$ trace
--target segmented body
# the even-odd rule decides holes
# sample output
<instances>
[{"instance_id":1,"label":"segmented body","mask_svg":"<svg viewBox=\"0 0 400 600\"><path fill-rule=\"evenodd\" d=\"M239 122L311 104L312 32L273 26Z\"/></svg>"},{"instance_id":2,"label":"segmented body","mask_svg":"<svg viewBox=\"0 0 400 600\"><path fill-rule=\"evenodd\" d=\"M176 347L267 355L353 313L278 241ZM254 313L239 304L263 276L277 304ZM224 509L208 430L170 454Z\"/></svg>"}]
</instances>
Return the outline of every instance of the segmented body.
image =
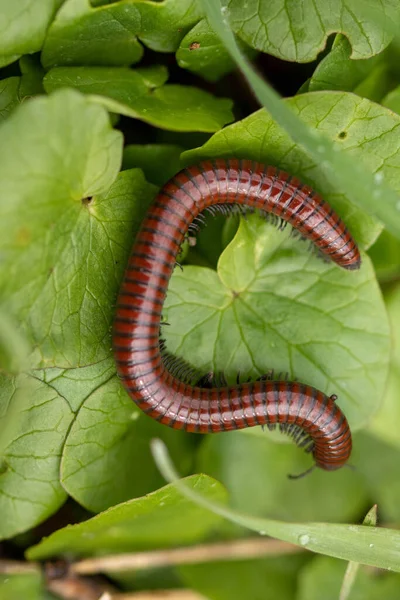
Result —
<instances>
[{"instance_id":1,"label":"segmented body","mask_svg":"<svg viewBox=\"0 0 400 600\"><path fill-rule=\"evenodd\" d=\"M291 224L301 235L310 239L323 254L345 269L357 269L360 265L360 255L355 243L345 225L326 202L308 186L276 168L251 161L233 159L208 161L181 171L164 186L148 210L134 244L118 299L114 325L113 342L118 373L129 394L141 409L151 417L171 427L197 433L212 433L262 425L272 427L278 423L285 432L295 431L296 441L303 446L302 440L311 439L311 449L317 466L327 470L334 470L346 463L351 451L351 434L346 418L335 402L336 396L329 397L312 387L295 382L262 380L238 385L208 388L189 385L170 373L164 362L159 341L161 314L169 281L182 243L191 223L206 208L220 204L237 204L273 214Z\"/></svg>"}]
</instances>

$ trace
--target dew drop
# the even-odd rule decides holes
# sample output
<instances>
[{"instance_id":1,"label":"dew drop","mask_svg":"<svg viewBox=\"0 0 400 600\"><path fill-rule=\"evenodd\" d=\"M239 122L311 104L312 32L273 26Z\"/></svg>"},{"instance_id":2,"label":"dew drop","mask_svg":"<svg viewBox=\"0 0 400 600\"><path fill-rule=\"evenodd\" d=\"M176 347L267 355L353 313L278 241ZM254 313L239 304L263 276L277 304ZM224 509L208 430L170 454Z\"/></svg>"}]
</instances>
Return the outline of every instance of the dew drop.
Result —
<instances>
[{"instance_id":1,"label":"dew drop","mask_svg":"<svg viewBox=\"0 0 400 600\"><path fill-rule=\"evenodd\" d=\"M264 531L262 530L258 532L260 533L259 534L263 536L267 535L268 534Z\"/></svg>"},{"instance_id":2,"label":"dew drop","mask_svg":"<svg viewBox=\"0 0 400 600\"><path fill-rule=\"evenodd\" d=\"M306 534L301 534L298 539L301 546L306 546L310 541L310 537Z\"/></svg>"},{"instance_id":3,"label":"dew drop","mask_svg":"<svg viewBox=\"0 0 400 600\"><path fill-rule=\"evenodd\" d=\"M370 545L369 543L369 547L372 548L374 547L374 544L371 543Z\"/></svg>"},{"instance_id":4,"label":"dew drop","mask_svg":"<svg viewBox=\"0 0 400 600\"><path fill-rule=\"evenodd\" d=\"M159 504L160 507L161 505L161 507L165 505L165 502L161 501Z\"/></svg>"},{"instance_id":5,"label":"dew drop","mask_svg":"<svg viewBox=\"0 0 400 600\"><path fill-rule=\"evenodd\" d=\"M374 178L375 182L379 184L380 183L383 181L384 177L383 173L381 172L377 172L374 176Z\"/></svg>"}]
</instances>

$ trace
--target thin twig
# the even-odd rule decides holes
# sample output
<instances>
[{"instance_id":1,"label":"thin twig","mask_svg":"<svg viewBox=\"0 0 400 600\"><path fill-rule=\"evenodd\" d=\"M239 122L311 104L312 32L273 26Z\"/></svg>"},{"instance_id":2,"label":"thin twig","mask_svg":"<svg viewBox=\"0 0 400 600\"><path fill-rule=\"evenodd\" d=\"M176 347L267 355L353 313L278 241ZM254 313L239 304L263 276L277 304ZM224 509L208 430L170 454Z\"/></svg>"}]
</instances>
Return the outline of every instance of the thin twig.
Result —
<instances>
[{"instance_id":1,"label":"thin twig","mask_svg":"<svg viewBox=\"0 0 400 600\"><path fill-rule=\"evenodd\" d=\"M84 574L154 568L163 566L243 559L250 559L256 557L301 552L302 548L279 540L269 539L250 538L250 539L214 544L208 544L164 550L123 554L85 559L71 565L70 572Z\"/></svg>"},{"instance_id":2,"label":"thin twig","mask_svg":"<svg viewBox=\"0 0 400 600\"><path fill-rule=\"evenodd\" d=\"M17 561L13 560L0 560L0 574L10 575L19 574L28 574L41 572L40 567L38 563Z\"/></svg>"}]
</instances>

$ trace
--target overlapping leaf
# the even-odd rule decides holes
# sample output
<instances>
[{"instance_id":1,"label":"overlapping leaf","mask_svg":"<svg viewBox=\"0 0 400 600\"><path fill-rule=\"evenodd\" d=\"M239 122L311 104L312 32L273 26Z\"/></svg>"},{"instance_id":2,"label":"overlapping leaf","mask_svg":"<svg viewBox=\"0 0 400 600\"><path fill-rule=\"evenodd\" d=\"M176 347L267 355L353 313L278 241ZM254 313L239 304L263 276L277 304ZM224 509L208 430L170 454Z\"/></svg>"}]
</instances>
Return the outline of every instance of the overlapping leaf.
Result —
<instances>
[{"instance_id":1,"label":"overlapping leaf","mask_svg":"<svg viewBox=\"0 0 400 600\"><path fill-rule=\"evenodd\" d=\"M97 100L111 111L147 122L155 126L176 131L198 131L213 132L234 119L231 111L232 101L225 98L216 98L204 91L195 87L170 84L163 85L168 77L166 69L162 67L153 67L134 70L119 68L87 67L62 67L52 69L43 80L47 92L68 86L73 87L84 93L97 96Z\"/></svg>"}]
</instances>

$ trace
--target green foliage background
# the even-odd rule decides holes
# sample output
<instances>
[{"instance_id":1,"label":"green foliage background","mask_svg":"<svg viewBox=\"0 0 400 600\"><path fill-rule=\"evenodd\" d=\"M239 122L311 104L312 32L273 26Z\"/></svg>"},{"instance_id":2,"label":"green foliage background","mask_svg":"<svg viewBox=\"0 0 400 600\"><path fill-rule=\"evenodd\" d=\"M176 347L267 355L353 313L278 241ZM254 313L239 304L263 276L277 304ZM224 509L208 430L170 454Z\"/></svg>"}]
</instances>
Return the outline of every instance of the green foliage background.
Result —
<instances>
[{"instance_id":1,"label":"green foliage background","mask_svg":"<svg viewBox=\"0 0 400 600\"><path fill-rule=\"evenodd\" d=\"M302 554L170 568L167 579L175 587L190 587L210 599L260 598L305 599L338 597L346 563L333 556L400 572L399 401L400 361L400 54L396 31L400 14L396 0L382 0L378 14L374 2L356 0L286 3L281 0L203 0L120 0L116 2L80 0L0 0L0 537L7 551L25 553L27 561L151 550L236 538L264 532L327 556ZM206 158L235 156L277 165L315 187L343 218L362 250L363 265L359 273L346 273L317 259L304 244L253 216L245 220L216 218L199 234L195 248L183 249L184 268L171 278L164 315L170 324L162 333L170 350L204 371L224 371L229 381L261 375L272 368L337 396L354 433L353 471L319 472L293 483L285 475L307 469L311 460L284 439L256 429L202 438L165 428L138 411L119 384L110 348L110 330L116 297L132 241L147 207L161 185L182 167ZM310 64L298 93L282 101L250 66L254 60L267 79L270 59ZM398 598L400 574L360 569L349 598ZM0 598L46 598L40 571L0 578ZM152 438L163 440L184 484L165 483L149 448ZM373 503L378 503L379 528L358 526ZM149 587L149 580L119 578L115 584L134 590ZM65 527L64 506L76 509L80 523ZM234 65L239 65L263 108L259 109ZM165 570L154 571L150 587L164 586Z\"/></svg>"}]
</instances>

